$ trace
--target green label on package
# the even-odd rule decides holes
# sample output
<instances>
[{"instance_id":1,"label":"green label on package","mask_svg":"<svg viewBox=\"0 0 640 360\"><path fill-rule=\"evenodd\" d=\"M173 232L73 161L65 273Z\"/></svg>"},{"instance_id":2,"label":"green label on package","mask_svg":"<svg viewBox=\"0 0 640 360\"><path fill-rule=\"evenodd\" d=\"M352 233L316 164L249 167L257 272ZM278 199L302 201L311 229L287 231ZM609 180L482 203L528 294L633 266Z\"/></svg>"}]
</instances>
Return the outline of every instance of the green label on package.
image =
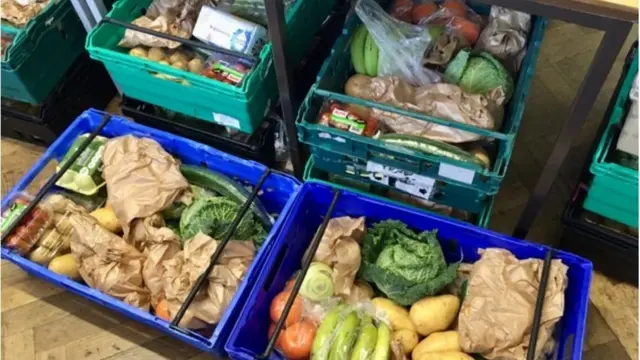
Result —
<instances>
[{"instance_id":1,"label":"green label on package","mask_svg":"<svg viewBox=\"0 0 640 360\"><path fill-rule=\"evenodd\" d=\"M330 118L332 122L343 125L349 131L360 135L364 132L365 128L365 124L359 119L353 116L347 111L342 110L338 109L334 109L331 114Z\"/></svg>"},{"instance_id":2,"label":"green label on package","mask_svg":"<svg viewBox=\"0 0 640 360\"><path fill-rule=\"evenodd\" d=\"M61 187L86 195L93 195L104 183L102 176L102 157L107 139L103 137L96 137L78 157L67 171L56 184ZM78 149L89 135L85 134L78 137L74 142L70 149L65 155L60 166L63 166Z\"/></svg>"},{"instance_id":3,"label":"green label on package","mask_svg":"<svg viewBox=\"0 0 640 360\"><path fill-rule=\"evenodd\" d=\"M18 203L14 203L3 215L0 219L1 223L0 224L0 233L4 233L7 229L24 210L26 209L27 205Z\"/></svg>"}]
</instances>

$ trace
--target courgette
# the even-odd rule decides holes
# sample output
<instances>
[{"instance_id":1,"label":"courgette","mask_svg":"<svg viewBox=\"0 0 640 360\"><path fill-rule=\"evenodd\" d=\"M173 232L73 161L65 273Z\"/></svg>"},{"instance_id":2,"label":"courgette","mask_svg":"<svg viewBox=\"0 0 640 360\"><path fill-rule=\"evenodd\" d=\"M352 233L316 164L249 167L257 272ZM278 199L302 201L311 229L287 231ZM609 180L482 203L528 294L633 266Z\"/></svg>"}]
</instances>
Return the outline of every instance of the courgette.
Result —
<instances>
[{"instance_id":1,"label":"courgette","mask_svg":"<svg viewBox=\"0 0 640 360\"><path fill-rule=\"evenodd\" d=\"M232 179L223 174L207 168L189 165L181 165L181 172L190 184L211 190L223 196L240 205L244 204L251 194L242 186ZM255 198L251 206L251 210L266 231L269 232L273 224L273 220L268 213L262 204L259 198Z\"/></svg>"},{"instance_id":2,"label":"courgette","mask_svg":"<svg viewBox=\"0 0 640 360\"><path fill-rule=\"evenodd\" d=\"M404 134L386 134L379 137L379 139L385 143L399 146L426 154L439 156L467 163L474 166L479 170L485 167L486 164L472 154L453 145L438 141L425 138L419 136Z\"/></svg>"}]
</instances>

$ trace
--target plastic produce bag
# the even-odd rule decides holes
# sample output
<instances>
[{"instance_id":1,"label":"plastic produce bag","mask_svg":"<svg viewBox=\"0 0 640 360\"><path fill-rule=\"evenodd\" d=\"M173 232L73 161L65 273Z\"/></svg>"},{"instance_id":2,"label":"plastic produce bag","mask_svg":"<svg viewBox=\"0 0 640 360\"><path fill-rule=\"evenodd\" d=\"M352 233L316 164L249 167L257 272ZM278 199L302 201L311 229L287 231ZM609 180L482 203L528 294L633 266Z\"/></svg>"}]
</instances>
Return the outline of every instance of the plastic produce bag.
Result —
<instances>
[{"instance_id":1,"label":"plastic produce bag","mask_svg":"<svg viewBox=\"0 0 640 360\"><path fill-rule=\"evenodd\" d=\"M467 293L459 314L458 328L461 348L468 353L478 353L487 359L514 360L524 360L528 350L533 317L537 296L540 286L543 263L542 259L530 259L520 260L507 250L495 248L479 250L481 257L473 266L468 283ZM543 359L547 349L553 349L553 332L556 324L563 315L565 306L565 290L567 286L567 267L559 260L553 260L550 271L538 337L536 352ZM517 309L517 311L504 311L504 309Z\"/></svg>"},{"instance_id":2,"label":"plastic produce bag","mask_svg":"<svg viewBox=\"0 0 640 360\"><path fill-rule=\"evenodd\" d=\"M53 214L49 209L40 205L33 208L14 229L13 233L9 236L4 244L6 247L14 250L23 255L27 254L51 226L53 219ZM0 226L0 235L7 231L9 226L24 212L29 204L33 201L33 197L26 193L19 193L16 197L11 205L2 214Z\"/></svg>"},{"instance_id":3,"label":"plastic produce bag","mask_svg":"<svg viewBox=\"0 0 640 360\"><path fill-rule=\"evenodd\" d=\"M454 33L462 37L468 45L474 45L479 37L482 26L482 18L466 5L464 0L447 0L442 3L440 9L429 16L418 21L422 25L428 25L442 28L449 33Z\"/></svg>"},{"instance_id":4,"label":"plastic produce bag","mask_svg":"<svg viewBox=\"0 0 640 360\"><path fill-rule=\"evenodd\" d=\"M400 77L409 83L415 85L424 85L439 82L442 78L437 72L423 67L422 60L424 55L433 45L433 39L428 30L423 27L413 25L394 19L389 15L373 0L358 0L355 9L357 14L364 24L375 41L379 49L378 76L393 75Z\"/></svg>"},{"instance_id":5,"label":"plastic produce bag","mask_svg":"<svg viewBox=\"0 0 640 360\"><path fill-rule=\"evenodd\" d=\"M268 26L268 22L264 0L217 0L218 8L219 9L253 22L264 26ZM295 1L297 0L284 0L283 2L285 15Z\"/></svg>"},{"instance_id":6,"label":"plastic produce bag","mask_svg":"<svg viewBox=\"0 0 640 360\"><path fill-rule=\"evenodd\" d=\"M483 30L474 49L488 52L501 61L504 66L512 72L515 73L519 71L521 63L526 53L527 38L531 27L531 15L524 13L496 6L492 6L487 26Z\"/></svg>"}]
</instances>

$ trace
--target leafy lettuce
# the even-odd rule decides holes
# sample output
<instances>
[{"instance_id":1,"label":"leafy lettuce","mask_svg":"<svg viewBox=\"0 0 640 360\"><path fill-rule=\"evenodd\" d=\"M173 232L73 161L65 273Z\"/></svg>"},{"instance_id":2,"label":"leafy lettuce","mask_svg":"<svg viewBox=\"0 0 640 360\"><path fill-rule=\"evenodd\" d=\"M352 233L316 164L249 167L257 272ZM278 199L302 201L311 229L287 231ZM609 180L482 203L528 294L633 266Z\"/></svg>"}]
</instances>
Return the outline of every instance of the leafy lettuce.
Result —
<instances>
[{"instance_id":1,"label":"leafy lettuce","mask_svg":"<svg viewBox=\"0 0 640 360\"><path fill-rule=\"evenodd\" d=\"M402 222L389 220L378 223L368 230L368 234L363 238L362 251L362 262L359 274L361 278L375 284L379 290L392 300L402 305L408 306L426 296L435 295L454 280L459 263L447 265L441 246L437 239L437 230L423 232L418 234L409 229Z\"/></svg>"}]
</instances>

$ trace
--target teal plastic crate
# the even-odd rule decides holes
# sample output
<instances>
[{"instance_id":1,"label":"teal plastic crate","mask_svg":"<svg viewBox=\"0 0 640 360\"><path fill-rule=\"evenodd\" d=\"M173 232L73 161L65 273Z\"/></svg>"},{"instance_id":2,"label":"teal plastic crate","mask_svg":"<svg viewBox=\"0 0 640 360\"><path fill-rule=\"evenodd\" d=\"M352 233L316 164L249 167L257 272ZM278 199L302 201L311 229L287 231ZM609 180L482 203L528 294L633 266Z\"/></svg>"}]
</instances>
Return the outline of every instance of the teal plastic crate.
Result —
<instances>
[{"instance_id":1,"label":"teal plastic crate","mask_svg":"<svg viewBox=\"0 0 640 360\"><path fill-rule=\"evenodd\" d=\"M128 55L128 49L117 46L124 34L125 29L114 24L102 23L87 36L86 47L92 58L102 61L114 80L125 95L138 100L159 106L188 116L234 128L246 133L251 133L259 127L271 104L278 96L277 83L272 58L272 48L269 42L259 54L259 62L239 86L235 86L145 59ZM315 33L329 14L336 0L297 0L287 13L286 17L288 58L291 64L295 64L301 60ZM107 16L122 21L131 22L145 11L152 0L119 0ZM155 74L166 74L174 77L176 81L158 78ZM213 118L215 114L225 115Z\"/></svg>"},{"instance_id":2,"label":"teal plastic crate","mask_svg":"<svg viewBox=\"0 0 640 360\"><path fill-rule=\"evenodd\" d=\"M346 24L342 35L335 43L331 55L325 62L318 76L317 82L307 96L301 107L297 122L299 140L309 145L313 154L319 149L333 152L337 155L346 155L359 158L365 161L372 161L402 170L437 179L445 182L471 186L488 194L496 194L506 173L518 129L520 125L545 29L547 24L546 18L533 17L527 52L515 82L515 90L512 98L505 108L505 114L501 129L493 131L429 116L374 102L343 95L343 88L347 80L354 72L350 57L350 42L355 29L362 23L356 14L352 14ZM437 156L432 156L395 146L387 145L377 139L369 138L321 125L316 124L319 111L324 100L335 100L345 103L380 109L426 121L472 132L495 140L489 156L493 159L491 168L480 171L469 164ZM455 177L449 177L447 172L441 171L441 164L451 165L473 172L473 178L460 181ZM480 13L488 13L488 8L481 6L473 6Z\"/></svg>"},{"instance_id":3,"label":"teal plastic crate","mask_svg":"<svg viewBox=\"0 0 640 360\"><path fill-rule=\"evenodd\" d=\"M632 227L638 229L638 191L639 187L638 178L638 171L618 164L612 161L612 155L615 150L617 140L629 107L629 95L634 79L638 72L638 55L636 51L618 93L613 95L617 98L609 118L609 122L599 142L590 167L590 171L594 176L589 188L584 204L584 208L590 211Z\"/></svg>"},{"instance_id":4,"label":"teal plastic crate","mask_svg":"<svg viewBox=\"0 0 640 360\"><path fill-rule=\"evenodd\" d=\"M83 45L86 32L73 8L70 0L54 0L39 14L29 21L22 30L5 24L2 27L2 32L16 35L7 50L1 64L1 80L2 96L14 100L34 104L39 104L43 102L62 78L68 69L83 51Z\"/></svg>"},{"instance_id":5,"label":"teal plastic crate","mask_svg":"<svg viewBox=\"0 0 640 360\"><path fill-rule=\"evenodd\" d=\"M398 205L413 208L430 213L437 213L437 212L426 210L420 207L390 198L388 194L389 188L370 181L364 178L358 179L342 175L337 175L341 178L337 181L330 177L336 175L318 167L314 156L311 156L307 162L303 177L304 182L315 182L329 185L335 188L343 189L380 200ZM484 203L481 209L478 213L472 213L468 222L478 226L486 228L488 226L494 203L495 196L490 196Z\"/></svg>"}]
</instances>

